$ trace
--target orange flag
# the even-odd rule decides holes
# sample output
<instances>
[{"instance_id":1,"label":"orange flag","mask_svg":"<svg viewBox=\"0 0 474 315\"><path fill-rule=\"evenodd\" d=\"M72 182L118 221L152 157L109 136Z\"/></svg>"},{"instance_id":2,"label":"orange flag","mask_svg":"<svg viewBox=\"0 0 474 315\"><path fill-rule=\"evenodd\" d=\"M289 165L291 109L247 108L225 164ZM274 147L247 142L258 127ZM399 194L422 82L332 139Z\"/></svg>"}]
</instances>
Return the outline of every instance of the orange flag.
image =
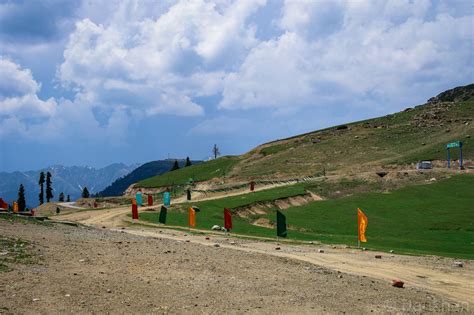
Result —
<instances>
[{"instance_id":1,"label":"orange flag","mask_svg":"<svg viewBox=\"0 0 474 315\"><path fill-rule=\"evenodd\" d=\"M195 219L195 211L191 206L189 209L188 219L188 223L189 227L191 227L195 228L196 224Z\"/></svg>"},{"instance_id":2,"label":"orange flag","mask_svg":"<svg viewBox=\"0 0 474 315\"><path fill-rule=\"evenodd\" d=\"M367 240L365 236L365 232L368 224L368 220L366 215L362 212L362 210L358 208L358 240L361 242L367 242Z\"/></svg>"}]
</instances>

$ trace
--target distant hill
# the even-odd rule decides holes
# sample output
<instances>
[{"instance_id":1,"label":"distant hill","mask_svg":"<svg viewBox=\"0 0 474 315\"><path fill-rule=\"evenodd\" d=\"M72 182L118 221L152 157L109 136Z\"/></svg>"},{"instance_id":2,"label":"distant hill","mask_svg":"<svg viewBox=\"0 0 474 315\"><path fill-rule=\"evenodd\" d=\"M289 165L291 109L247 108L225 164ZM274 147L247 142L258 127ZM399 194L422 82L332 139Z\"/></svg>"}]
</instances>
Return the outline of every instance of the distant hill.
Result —
<instances>
[{"instance_id":1,"label":"distant hill","mask_svg":"<svg viewBox=\"0 0 474 315\"><path fill-rule=\"evenodd\" d=\"M0 172L0 197L10 203L18 198L18 187L22 183L25 187L27 205L30 207L36 207L39 203L38 199L39 189L38 183L40 171L51 172L52 177L54 201L58 201L58 196L62 191L67 197L68 193L73 201L81 196L83 187L87 187L90 193L95 193L103 189L116 179L129 173L137 167L137 164L128 166L120 163L116 163L99 169L86 166L72 166L68 167L59 165L49 167L44 169L22 172L18 171L14 172Z\"/></svg>"},{"instance_id":2,"label":"distant hill","mask_svg":"<svg viewBox=\"0 0 474 315\"><path fill-rule=\"evenodd\" d=\"M218 178L236 182L263 179L284 179L331 174L343 176L378 169L412 165L421 160L433 160L446 161L446 144L458 140L464 142L463 151L465 166L473 167L474 157L474 84L471 84L446 91L428 100L426 104L408 108L403 111L377 118L332 127L263 144L240 156L224 157L171 173L166 176L156 176L139 182L138 187L159 187L185 183L188 177L192 177L197 181L205 181ZM451 150L452 159L459 159L459 150Z\"/></svg>"},{"instance_id":3,"label":"distant hill","mask_svg":"<svg viewBox=\"0 0 474 315\"><path fill-rule=\"evenodd\" d=\"M174 163L175 159L170 159L168 160L161 160L149 162L142 165L137 168L130 173L116 180L110 185L103 190L98 193L99 196L121 196L128 187L132 184L141 180L154 176L163 174L169 171L172 167ZM185 164L185 160L178 160L179 166L183 168ZM201 161L192 161L193 165L201 163Z\"/></svg>"}]
</instances>

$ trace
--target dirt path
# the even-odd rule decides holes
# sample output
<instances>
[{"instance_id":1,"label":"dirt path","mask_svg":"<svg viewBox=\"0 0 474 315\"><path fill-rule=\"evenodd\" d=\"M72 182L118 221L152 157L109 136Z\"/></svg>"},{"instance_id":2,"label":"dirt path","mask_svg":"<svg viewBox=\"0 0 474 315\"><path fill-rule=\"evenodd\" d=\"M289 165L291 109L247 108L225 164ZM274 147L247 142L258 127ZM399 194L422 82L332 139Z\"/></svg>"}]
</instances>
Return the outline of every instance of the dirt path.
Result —
<instances>
[{"instance_id":1,"label":"dirt path","mask_svg":"<svg viewBox=\"0 0 474 315\"><path fill-rule=\"evenodd\" d=\"M220 243L222 247L243 251L293 259L351 274L370 277L388 282L394 279L401 279L409 286L431 291L464 303L474 304L474 264L470 261L464 261L464 268L453 267L453 259L436 257L422 257L381 253L346 248L321 245L316 246L280 244L281 250L275 250L276 244L262 241L248 241L233 239L239 245L231 245L229 239L222 235L212 235L212 240L207 240L202 236L193 235L185 232L160 228L156 225L140 222L154 228L128 227L122 231L136 235L151 237L157 237L190 242L211 246L216 242ZM129 207L106 210L85 211L54 217L57 219L73 221L92 226L112 228L128 225L133 221L125 216L130 212ZM375 255L381 255L383 259L375 259ZM318 249L323 249L325 253L318 253ZM150 207L142 207L141 211Z\"/></svg>"},{"instance_id":2,"label":"dirt path","mask_svg":"<svg viewBox=\"0 0 474 315\"><path fill-rule=\"evenodd\" d=\"M150 232L134 229L127 233L102 229L57 225L29 224L0 220L0 233L2 237L16 238L20 237L31 242L27 249L40 257L40 264L28 265L11 265L12 271L0 273L0 314L127 313L194 314L222 313L227 314L304 314L349 312L353 314L380 313L420 313L427 312L448 313L471 312L469 306L412 286L403 289L393 288L387 282L355 275L342 273L302 261L255 252L229 249L222 241L220 247L208 246L174 239L170 239L172 231L166 237L133 235ZM250 243L240 245L241 240L236 240L240 246L254 246ZM196 240L205 238L197 235Z\"/></svg>"}]
</instances>

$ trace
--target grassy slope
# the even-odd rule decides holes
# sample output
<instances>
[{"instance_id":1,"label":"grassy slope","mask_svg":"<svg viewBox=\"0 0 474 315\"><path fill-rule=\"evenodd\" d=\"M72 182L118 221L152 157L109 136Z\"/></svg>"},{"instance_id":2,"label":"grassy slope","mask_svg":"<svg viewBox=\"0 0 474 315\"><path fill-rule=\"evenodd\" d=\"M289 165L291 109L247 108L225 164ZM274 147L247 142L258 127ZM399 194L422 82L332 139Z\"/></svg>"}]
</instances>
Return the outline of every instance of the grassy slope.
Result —
<instances>
[{"instance_id":1,"label":"grassy slope","mask_svg":"<svg viewBox=\"0 0 474 315\"><path fill-rule=\"evenodd\" d=\"M315 174L324 169L328 171L339 170L372 162L377 165L398 164L407 164L416 162L423 159L437 159L442 160L446 158L445 143L461 139L464 143L464 159L474 159L474 141L466 136L472 136L474 132L473 122L464 125L465 119L474 117L474 101L468 101L457 104L444 111L431 105L419 107L412 110L365 121L348 124L349 129L339 130L331 128L263 145L253 150L239 163L238 174L233 174L243 177L268 176L278 172L290 177ZM428 112L436 112L441 120L426 121L427 126L419 127L413 124L413 117ZM458 159L458 152L453 149L453 159ZM319 143L313 143L311 139L320 139Z\"/></svg>"},{"instance_id":2,"label":"grassy slope","mask_svg":"<svg viewBox=\"0 0 474 315\"><path fill-rule=\"evenodd\" d=\"M388 193L364 193L338 199L314 202L305 206L291 208L283 211L287 217L287 221L290 227L289 239L315 240L330 243L356 244L357 226L356 210L359 206L365 211L369 220L367 235L369 241L366 246L373 249L386 250L392 249L398 252L439 255L474 259L474 213L471 208L474 198L474 175L460 175L449 179L426 185L411 186ZM295 185L234 197L196 203L202 210L197 216L197 228L208 229L215 224L222 225L223 217L222 212L224 207L237 207L260 200L269 200L302 193L306 187L302 185ZM234 233L275 237L275 230L251 225L246 219L234 217ZM170 210L168 224L187 226L187 213ZM140 218L157 223L158 213L143 213ZM274 210L262 216L274 221Z\"/></svg>"},{"instance_id":3,"label":"grassy slope","mask_svg":"<svg viewBox=\"0 0 474 315\"><path fill-rule=\"evenodd\" d=\"M165 174L152 177L138 182L138 187L158 187L172 185L182 185L188 182L191 178L195 181L204 181L216 177L220 177L229 173L230 169L238 162L238 157L226 156L217 159L183 168Z\"/></svg>"},{"instance_id":4,"label":"grassy slope","mask_svg":"<svg viewBox=\"0 0 474 315\"><path fill-rule=\"evenodd\" d=\"M183 184L190 178L199 181L222 177L224 169L226 177L231 177L236 180L283 177L288 178L321 174L322 170L329 171L348 170L361 167L367 169L372 169L390 164L408 164L427 159L435 159L442 160L446 158L445 144L459 139L464 142L464 159L474 159L474 141L471 137L474 133L474 100L447 105L426 105L407 111L369 120L348 124L349 129L341 130L330 128L262 145L239 157L224 157L138 182L141 187L154 187ZM434 113L441 119L429 120L421 119L425 123L425 127L417 127L413 119L427 113ZM458 150L452 150L452 159L458 159ZM313 143L312 139L320 139L320 142ZM471 119L466 126L466 119Z\"/></svg>"}]
</instances>

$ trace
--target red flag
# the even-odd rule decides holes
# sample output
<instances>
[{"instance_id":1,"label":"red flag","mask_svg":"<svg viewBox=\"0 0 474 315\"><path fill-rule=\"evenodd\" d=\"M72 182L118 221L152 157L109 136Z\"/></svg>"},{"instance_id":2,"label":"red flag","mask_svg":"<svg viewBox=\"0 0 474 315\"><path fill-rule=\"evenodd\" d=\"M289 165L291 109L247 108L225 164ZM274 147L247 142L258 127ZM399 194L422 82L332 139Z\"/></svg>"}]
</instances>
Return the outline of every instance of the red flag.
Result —
<instances>
[{"instance_id":1,"label":"red flag","mask_svg":"<svg viewBox=\"0 0 474 315\"><path fill-rule=\"evenodd\" d=\"M227 230L231 230L232 228L232 217L231 212L228 208L224 208L224 228Z\"/></svg>"}]
</instances>

